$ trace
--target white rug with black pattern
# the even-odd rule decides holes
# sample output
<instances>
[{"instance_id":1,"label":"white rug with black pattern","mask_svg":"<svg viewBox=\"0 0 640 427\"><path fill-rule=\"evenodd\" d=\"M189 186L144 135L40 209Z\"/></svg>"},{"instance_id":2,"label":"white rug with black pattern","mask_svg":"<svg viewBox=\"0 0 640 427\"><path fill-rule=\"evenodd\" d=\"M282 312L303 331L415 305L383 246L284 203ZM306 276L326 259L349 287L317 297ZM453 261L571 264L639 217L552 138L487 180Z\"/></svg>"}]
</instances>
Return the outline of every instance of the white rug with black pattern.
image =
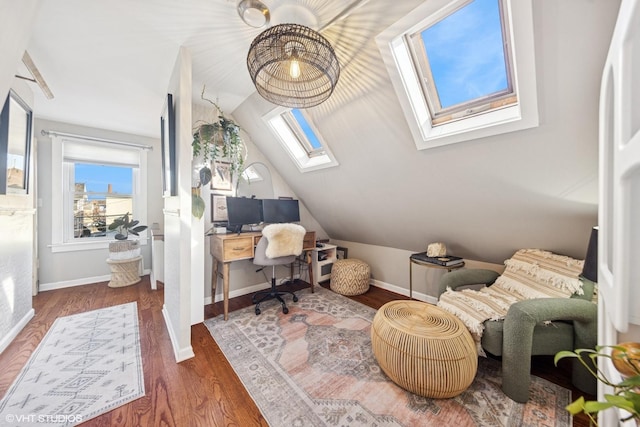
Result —
<instances>
[{"instance_id":1,"label":"white rug with black pattern","mask_svg":"<svg viewBox=\"0 0 640 427\"><path fill-rule=\"evenodd\" d=\"M54 323L28 361L0 403L0 426L74 426L145 395L138 320L137 304L134 302L59 318Z\"/></svg>"}]
</instances>

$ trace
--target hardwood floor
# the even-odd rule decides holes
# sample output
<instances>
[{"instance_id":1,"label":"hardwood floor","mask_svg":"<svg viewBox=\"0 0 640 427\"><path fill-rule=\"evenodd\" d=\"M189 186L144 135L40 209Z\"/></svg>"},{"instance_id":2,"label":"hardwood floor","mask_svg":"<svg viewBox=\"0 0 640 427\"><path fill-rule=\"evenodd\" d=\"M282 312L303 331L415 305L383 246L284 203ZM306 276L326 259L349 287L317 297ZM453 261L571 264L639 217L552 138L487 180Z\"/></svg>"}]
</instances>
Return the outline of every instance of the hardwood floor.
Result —
<instances>
[{"instance_id":1,"label":"hardwood floor","mask_svg":"<svg viewBox=\"0 0 640 427\"><path fill-rule=\"evenodd\" d=\"M32 299L36 315L0 356L0 396L3 396L56 318L91 310L134 301L138 304L146 396L86 422L85 426L268 426L264 419L204 325L199 324L192 326L192 345L195 357L179 364L175 363L172 347L162 314L163 298L162 286L156 291L151 290L148 275L139 284L123 288L110 288L104 283L95 284L43 292ZM569 370L555 368L551 358L534 358L533 373L571 389ZM366 294L352 298L375 309L392 299L407 299L402 296L373 286ZM251 305L250 294L230 300L230 311ZM222 302L204 307L205 319L222 313ZM574 426L588 427L588 419L574 418ZM574 390L574 400L580 394Z\"/></svg>"}]
</instances>

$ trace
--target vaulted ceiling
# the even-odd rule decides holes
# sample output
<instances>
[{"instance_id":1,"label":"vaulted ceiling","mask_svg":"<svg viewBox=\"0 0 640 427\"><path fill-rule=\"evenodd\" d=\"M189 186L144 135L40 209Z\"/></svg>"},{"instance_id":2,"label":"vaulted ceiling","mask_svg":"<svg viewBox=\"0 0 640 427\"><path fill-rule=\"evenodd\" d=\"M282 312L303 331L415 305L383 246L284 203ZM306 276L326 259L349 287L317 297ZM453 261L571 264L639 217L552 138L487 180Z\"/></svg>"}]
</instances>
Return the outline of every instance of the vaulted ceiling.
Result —
<instances>
[{"instance_id":1,"label":"vaulted ceiling","mask_svg":"<svg viewBox=\"0 0 640 427\"><path fill-rule=\"evenodd\" d=\"M424 0L299 0L263 0L271 8L273 20L310 19L309 10L316 18L323 35L333 44L342 67L340 82L330 100L308 111L341 165L316 172L300 173L260 119L272 106L256 94L246 68L246 54L252 39L261 31L245 25L236 13L236 0L164 0L89 2L82 0L67 0L42 2L28 50L56 98L48 100L34 88L36 117L159 138L158 120L179 46L187 46L193 58L193 99L197 104L204 84L208 98L216 99L224 111L233 114L256 146L301 199L332 238L417 251L432 241L444 241L459 256L499 263L520 247L540 247L579 257L584 256L590 228L597 222L597 127L600 75L620 2L605 0L534 0L535 48L540 124L537 128L426 150L417 150L374 39L379 33L420 4ZM352 4L357 6L343 19L331 21Z\"/></svg>"},{"instance_id":2,"label":"vaulted ceiling","mask_svg":"<svg viewBox=\"0 0 640 427\"><path fill-rule=\"evenodd\" d=\"M172 69L180 46L188 47L193 59L193 102L199 102L201 91L206 85L206 95L217 101L225 112L231 113L250 95L255 91L246 67L246 57L252 39L263 30L247 26L238 15L235 0L193 0L178 2L172 0L132 1L124 0L89 2L81 0L66 0L59 2L42 2L28 50L55 96L52 100L45 99L40 92L36 92L36 110L40 117L143 135L159 136L158 122ZM345 9L362 7L368 0L265 0L271 11L271 24L295 21L320 29L326 27L327 36L333 33L332 42L341 46L340 58L343 65L353 61L363 40L376 34L379 27L378 17L371 15L372 20L355 22L346 32L338 19Z\"/></svg>"}]
</instances>

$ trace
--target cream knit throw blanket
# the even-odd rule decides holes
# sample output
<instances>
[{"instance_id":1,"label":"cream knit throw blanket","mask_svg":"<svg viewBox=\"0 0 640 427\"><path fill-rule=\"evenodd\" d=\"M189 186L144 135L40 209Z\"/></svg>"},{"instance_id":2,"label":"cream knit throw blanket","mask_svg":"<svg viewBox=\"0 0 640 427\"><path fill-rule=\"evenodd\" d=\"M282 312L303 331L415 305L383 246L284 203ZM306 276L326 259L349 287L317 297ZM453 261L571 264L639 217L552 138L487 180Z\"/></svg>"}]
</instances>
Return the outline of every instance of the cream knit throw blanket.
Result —
<instances>
[{"instance_id":1,"label":"cream knit throw blanket","mask_svg":"<svg viewBox=\"0 0 640 427\"><path fill-rule=\"evenodd\" d=\"M286 223L284 224L271 224L266 226L262 231L262 235L268 239L268 245L265 254L268 258L274 258L292 255L300 255L303 248L303 242L306 231L301 225Z\"/></svg>"},{"instance_id":2,"label":"cream knit throw blanket","mask_svg":"<svg viewBox=\"0 0 640 427\"><path fill-rule=\"evenodd\" d=\"M582 283L578 277L582 270L584 261L536 249L524 249L518 251L509 259L505 261L506 269L494 284L479 291L473 290L454 291L450 289L442 294L437 305L443 309L457 316L466 325L475 341L480 355L486 355L480 345L485 320L499 320L504 319L511 304L525 299L570 297L574 293L582 294Z\"/></svg>"}]
</instances>

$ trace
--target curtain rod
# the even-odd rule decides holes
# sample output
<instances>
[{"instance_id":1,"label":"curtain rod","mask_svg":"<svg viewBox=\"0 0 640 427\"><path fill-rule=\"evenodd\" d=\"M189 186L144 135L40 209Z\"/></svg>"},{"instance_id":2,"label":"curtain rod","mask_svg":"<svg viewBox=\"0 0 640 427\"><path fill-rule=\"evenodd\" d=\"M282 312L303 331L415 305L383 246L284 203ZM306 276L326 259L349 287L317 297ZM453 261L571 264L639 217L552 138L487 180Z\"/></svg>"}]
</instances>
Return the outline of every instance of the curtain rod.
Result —
<instances>
[{"instance_id":1,"label":"curtain rod","mask_svg":"<svg viewBox=\"0 0 640 427\"><path fill-rule=\"evenodd\" d=\"M129 142L93 137L74 134L54 131L41 130L41 134L44 136L50 136L67 137L107 143L138 148L152 151L153 147L149 145L142 145Z\"/></svg>"}]
</instances>

